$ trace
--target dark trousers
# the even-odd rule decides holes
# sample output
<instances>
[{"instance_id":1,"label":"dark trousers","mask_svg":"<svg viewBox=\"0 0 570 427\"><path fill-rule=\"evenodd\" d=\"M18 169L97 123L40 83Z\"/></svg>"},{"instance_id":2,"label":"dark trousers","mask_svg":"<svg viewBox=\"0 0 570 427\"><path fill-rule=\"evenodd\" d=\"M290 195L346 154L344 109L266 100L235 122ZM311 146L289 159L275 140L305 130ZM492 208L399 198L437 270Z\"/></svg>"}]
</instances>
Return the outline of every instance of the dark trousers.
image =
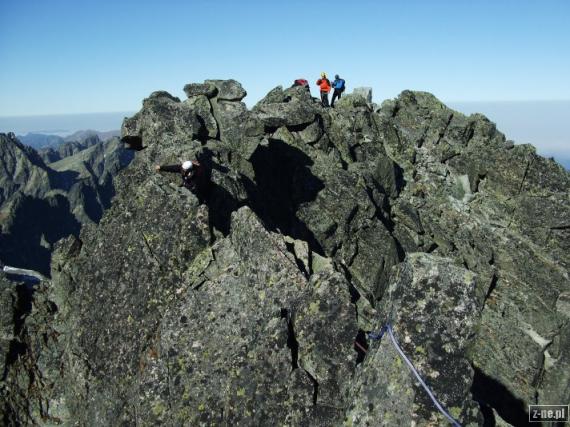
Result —
<instances>
[{"instance_id":1,"label":"dark trousers","mask_svg":"<svg viewBox=\"0 0 570 427\"><path fill-rule=\"evenodd\" d=\"M328 94L329 93L321 91L321 96L322 106L325 107L329 107Z\"/></svg>"},{"instance_id":2,"label":"dark trousers","mask_svg":"<svg viewBox=\"0 0 570 427\"><path fill-rule=\"evenodd\" d=\"M334 107L335 99L340 99L342 94L342 90L336 89L335 88L332 96L331 107Z\"/></svg>"}]
</instances>

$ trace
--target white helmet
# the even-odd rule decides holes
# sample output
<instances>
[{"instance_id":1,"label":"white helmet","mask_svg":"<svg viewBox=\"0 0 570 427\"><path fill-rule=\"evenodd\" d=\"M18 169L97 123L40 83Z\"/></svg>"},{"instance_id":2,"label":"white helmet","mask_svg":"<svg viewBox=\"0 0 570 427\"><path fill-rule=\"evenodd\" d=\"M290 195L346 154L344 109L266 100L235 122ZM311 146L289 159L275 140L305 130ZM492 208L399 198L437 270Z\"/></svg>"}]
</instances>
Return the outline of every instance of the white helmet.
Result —
<instances>
[{"instance_id":1,"label":"white helmet","mask_svg":"<svg viewBox=\"0 0 570 427\"><path fill-rule=\"evenodd\" d=\"M190 161L184 161L182 165L182 169L185 171L191 170L193 166L192 162Z\"/></svg>"}]
</instances>

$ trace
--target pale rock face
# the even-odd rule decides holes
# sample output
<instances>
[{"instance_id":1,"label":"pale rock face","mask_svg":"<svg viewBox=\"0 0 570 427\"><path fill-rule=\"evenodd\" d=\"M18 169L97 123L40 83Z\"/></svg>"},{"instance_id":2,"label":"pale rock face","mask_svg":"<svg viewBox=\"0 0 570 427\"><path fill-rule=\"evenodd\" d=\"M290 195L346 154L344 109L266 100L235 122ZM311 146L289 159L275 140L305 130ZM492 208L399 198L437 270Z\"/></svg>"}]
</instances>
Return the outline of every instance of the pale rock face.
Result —
<instances>
[{"instance_id":1,"label":"pale rock face","mask_svg":"<svg viewBox=\"0 0 570 427\"><path fill-rule=\"evenodd\" d=\"M358 87L353 90L352 94L355 95L364 97L364 98L368 103L372 103L372 88L370 87Z\"/></svg>"}]
</instances>

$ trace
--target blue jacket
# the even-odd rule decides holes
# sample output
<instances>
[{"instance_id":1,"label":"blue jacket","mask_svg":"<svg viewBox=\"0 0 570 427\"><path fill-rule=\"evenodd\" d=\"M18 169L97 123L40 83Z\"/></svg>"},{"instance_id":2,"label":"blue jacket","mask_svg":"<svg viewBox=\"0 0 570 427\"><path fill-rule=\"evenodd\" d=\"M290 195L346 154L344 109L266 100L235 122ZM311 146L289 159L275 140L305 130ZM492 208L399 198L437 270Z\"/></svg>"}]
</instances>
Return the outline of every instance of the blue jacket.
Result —
<instances>
[{"instance_id":1,"label":"blue jacket","mask_svg":"<svg viewBox=\"0 0 570 427\"><path fill-rule=\"evenodd\" d=\"M339 90L344 90L345 86L345 81L346 80L338 78L340 79L335 79L333 83L333 88Z\"/></svg>"}]
</instances>

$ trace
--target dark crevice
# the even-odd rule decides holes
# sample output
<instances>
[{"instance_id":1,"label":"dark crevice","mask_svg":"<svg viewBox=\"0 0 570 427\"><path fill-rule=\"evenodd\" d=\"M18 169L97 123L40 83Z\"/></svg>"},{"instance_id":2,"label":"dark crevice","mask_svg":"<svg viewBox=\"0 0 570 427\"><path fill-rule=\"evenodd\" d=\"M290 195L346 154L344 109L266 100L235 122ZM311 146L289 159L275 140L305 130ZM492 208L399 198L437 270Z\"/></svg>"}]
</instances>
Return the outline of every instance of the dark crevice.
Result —
<instances>
[{"instance_id":1,"label":"dark crevice","mask_svg":"<svg viewBox=\"0 0 570 427\"><path fill-rule=\"evenodd\" d=\"M416 145L417 148L421 148L423 145L425 141L429 129L430 128L426 127L423 132L419 139L417 140Z\"/></svg>"},{"instance_id":2,"label":"dark crevice","mask_svg":"<svg viewBox=\"0 0 570 427\"><path fill-rule=\"evenodd\" d=\"M488 289L487 293L485 297L485 302L490 298L497 285L498 279L498 277L495 272L493 274L490 285Z\"/></svg>"},{"instance_id":3,"label":"dark crevice","mask_svg":"<svg viewBox=\"0 0 570 427\"><path fill-rule=\"evenodd\" d=\"M392 236L394 240L398 257L399 262L403 262L405 259L406 258L406 254L404 249L399 240L393 235Z\"/></svg>"},{"instance_id":4,"label":"dark crevice","mask_svg":"<svg viewBox=\"0 0 570 427\"><path fill-rule=\"evenodd\" d=\"M351 298L351 302L352 304L356 304L361 297L360 293L352 283L352 282L349 281L348 283L349 287L349 291Z\"/></svg>"},{"instance_id":5,"label":"dark crevice","mask_svg":"<svg viewBox=\"0 0 570 427\"><path fill-rule=\"evenodd\" d=\"M357 149L360 148L360 144L354 144L356 145L349 146L349 153L350 157L353 162L357 162L358 160L357 153Z\"/></svg>"},{"instance_id":6,"label":"dark crevice","mask_svg":"<svg viewBox=\"0 0 570 427\"><path fill-rule=\"evenodd\" d=\"M264 133L267 135L273 135L273 133L275 133L279 127L280 126L273 126L265 125L264 128Z\"/></svg>"},{"instance_id":7,"label":"dark crevice","mask_svg":"<svg viewBox=\"0 0 570 427\"><path fill-rule=\"evenodd\" d=\"M319 385L317 381L309 372L305 370L305 372L313 384L313 395L312 402L313 400L313 405L316 405L317 403L318 397Z\"/></svg>"},{"instance_id":8,"label":"dark crevice","mask_svg":"<svg viewBox=\"0 0 570 427\"><path fill-rule=\"evenodd\" d=\"M391 118L395 118L400 110L401 108L400 104L398 103L397 102L392 111Z\"/></svg>"},{"instance_id":9,"label":"dark crevice","mask_svg":"<svg viewBox=\"0 0 570 427\"><path fill-rule=\"evenodd\" d=\"M351 297L351 303L355 305L360 298L361 298L361 294L353 284L352 275L347 267L344 263L335 263L336 269L337 271L341 272L344 276L349 286L349 293Z\"/></svg>"},{"instance_id":10,"label":"dark crevice","mask_svg":"<svg viewBox=\"0 0 570 427\"><path fill-rule=\"evenodd\" d=\"M138 136L125 136L121 138L121 142L125 143L127 149L136 150L134 151L139 151L145 148L143 145L142 137Z\"/></svg>"},{"instance_id":11,"label":"dark crevice","mask_svg":"<svg viewBox=\"0 0 570 427\"><path fill-rule=\"evenodd\" d=\"M493 410L490 406L483 402L477 402L479 403L479 407L483 417L483 423L482 427L496 427L496 421L495 416Z\"/></svg>"},{"instance_id":12,"label":"dark crevice","mask_svg":"<svg viewBox=\"0 0 570 427\"><path fill-rule=\"evenodd\" d=\"M439 145L439 144L445 135L450 124L455 114L451 113L444 128L440 133L438 139L434 145Z\"/></svg>"},{"instance_id":13,"label":"dark crevice","mask_svg":"<svg viewBox=\"0 0 570 427\"><path fill-rule=\"evenodd\" d=\"M297 340L296 340L293 323L294 321L294 313L290 310L285 308L281 308L280 317L286 319L287 323L287 329L288 333L287 340L287 346L291 352L291 362L292 370L299 368L298 361L298 353L299 345Z\"/></svg>"},{"instance_id":14,"label":"dark crevice","mask_svg":"<svg viewBox=\"0 0 570 427\"><path fill-rule=\"evenodd\" d=\"M530 159L532 160L527 161L523 176L520 183L519 188L517 195L518 197L521 194L525 183L528 172L534 161L534 159ZM512 210L511 212L511 216L507 225L507 228L510 228L512 223L514 219L515 213L517 210L517 206L515 205Z\"/></svg>"},{"instance_id":15,"label":"dark crevice","mask_svg":"<svg viewBox=\"0 0 570 427\"><path fill-rule=\"evenodd\" d=\"M461 155L461 153L460 153L454 152L456 153L448 153L443 159L442 157L442 161L444 164L448 164L449 160L450 160ZM476 192L475 190L474 192Z\"/></svg>"},{"instance_id":16,"label":"dark crevice","mask_svg":"<svg viewBox=\"0 0 570 427\"><path fill-rule=\"evenodd\" d=\"M474 126L475 128L475 122L471 122L467 127L465 133L465 142L466 146L467 146L473 137L475 132Z\"/></svg>"},{"instance_id":17,"label":"dark crevice","mask_svg":"<svg viewBox=\"0 0 570 427\"><path fill-rule=\"evenodd\" d=\"M570 229L570 225L561 225L559 226L554 226L548 228L551 230L566 230Z\"/></svg>"},{"instance_id":18,"label":"dark crevice","mask_svg":"<svg viewBox=\"0 0 570 427\"><path fill-rule=\"evenodd\" d=\"M354 341L354 350L357 352L356 365L358 365L363 362L369 348L368 342L367 341L365 332L359 329Z\"/></svg>"},{"instance_id":19,"label":"dark crevice","mask_svg":"<svg viewBox=\"0 0 570 427\"><path fill-rule=\"evenodd\" d=\"M520 195L523 189L526 178L528 174L528 172L531 167L533 163L534 159L530 159L532 160L528 161L519 187L518 194L519 195Z\"/></svg>"},{"instance_id":20,"label":"dark crevice","mask_svg":"<svg viewBox=\"0 0 570 427\"><path fill-rule=\"evenodd\" d=\"M193 287L192 286L192 290L196 291L200 290L203 285L207 282L207 279L203 279L197 284Z\"/></svg>"},{"instance_id":21,"label":"dark crevice","mask_svg":"<svg viewBox=\"0 0 570 427\"><path fill-rule=\"evenodd\" d=\"M304 130L314 122L307 122L309 123L304 123L296 125L291 125L287 126L287 129L291 132L300 132Z\"/></svg>"},{"instance_id":22,"label":"dark crevice","mask_svg":"<svg viewBox=\"0 0 570 427\"><path fill-rule=\"evenodd\" d=\"M312 251L309 250L308 253L308 260L309 276L313 274L313 255Z\"/></svg>"},{"instance_id":23,"label":"dark crevice","mask_svg":"<svg viewBox=\"0 0 570 427\"><path fill-rule=\"evenodd\" d=\"M356 216L358 212L359 208L358 204L357 206L356 204L351 210L346 220L346 224L349 225L353 220Z\"/></svg>"},{"instance_id":24,"label":"dark crevice","mask_svg":"<svg viewBox=\"0 0 570 427\"><path fill-rule=\"evenodd\" d=\"M385 227L391 234L394 231L395 225L393 221L388 217L388 218L384 216L384 210L382 207L378 206L374 199L373 194L373 190L368 186L364 188L370 201L375 208L375 216ZM388 215L390 214L389 209L389 205L386 210L388 211Z\"/></svg>"},{"instance_id":25,"label":"dark crevice","mask_svg":"<svg viewBox=\"0 0 570 427\"><path fill-rule=\"evenodd\" d=\"M349 267L352 266L355 260L359 253L359 250L358 241L355 241L354 244L354 251L350 257L346 262L346 263Z\"/></svg>"},{"instance_id":26,"label":"dark crevice","mask_svg":"<svg viewBox=\"0 0 570 427\"><path fill-rule=\"evenodd\" d=\"M474 191L472 192L476 193L479 192L479 188L481 184L486 178L486 174L478 174L476 179Z\"/></svg>"},{"instance_id":27,"label":"dark crevice","mask_svg":"<svg viewBox=\"0 0 570 427\"><path fill-rule=\"evenodd\" d=\"M299 269L303 274L307 280L309 279L310 275L310 274L307 270L305 265L302 260L300 260L297 256L295 252L294 245L293 243L286 242L286 247L289 252L293 255L297 266Z\"/></svg>"},{"instance_id":28,"label":"dark crevice","mask_svg":"<svg viewBox=\"0 0 570 427\"><path fill-rule=\"evenodd\" d=\"M538 390L541 386L544 379L545 369L545 350L549 347L551 343L544 347L540 356L539 367L532 381L531 382L531 386ZM539 401L538 400L538 391L535 395L535 402Z\"/></svg>"},{"instance_id":29,"label":"dark crevice","mask_svg":"<svg viewBox=\"0 0 570 427\"><path fill-rule=\"evenodd\" d=\"M346 266L342 263L338 264L335 264L336 270L343 274L345 278L348 285L348 289L350 296L350 301L354 308L355 312L355 319L358 324L359 314L358 307L357 303L361 297L361 295L357 288L356 288L352 282L352 276L350 272Z\"/></svg>"},{"instance_id":30,"label":"dark crevice","mask_svg":"<svg viewBox=\"0 0 570 427\"><path fill-rule=\"evenodd\" d=\"M209 138L209 134L205 120L199 115L195 113L195 116L200 125L198 134L196 135L195 136L197 140L201 142L202 146L206 144Z\"/></svg>"},{"instance_id":31,"label":"dark crevice","mask_svg":"<svg viewBox=\"0 0 570 427\"><path fill-rule=\"evenodd\" d=\"M435 242L431 242L430 244L425 250L426 253L433 253L439 247Z\"/></svg>"},{"instance_id":32,"label":"dark crevice","mask_svg":"<svg viewBox=\"0 0 570 427\"><path fill-rule=\"evenodd\" d=\"M506 386L495 379L487 375L478 368L474 367L474 376L471 391L474 400L478 402L482 406L486 406L484 414L494 409L503 420L515 426L522 426L528 424L529 417L527 412L525 403L514 395ZM486 417L486 421L491 422L490 418ZM489 426L495 424L485 424Z\"/></svg>"}]
</instances>

